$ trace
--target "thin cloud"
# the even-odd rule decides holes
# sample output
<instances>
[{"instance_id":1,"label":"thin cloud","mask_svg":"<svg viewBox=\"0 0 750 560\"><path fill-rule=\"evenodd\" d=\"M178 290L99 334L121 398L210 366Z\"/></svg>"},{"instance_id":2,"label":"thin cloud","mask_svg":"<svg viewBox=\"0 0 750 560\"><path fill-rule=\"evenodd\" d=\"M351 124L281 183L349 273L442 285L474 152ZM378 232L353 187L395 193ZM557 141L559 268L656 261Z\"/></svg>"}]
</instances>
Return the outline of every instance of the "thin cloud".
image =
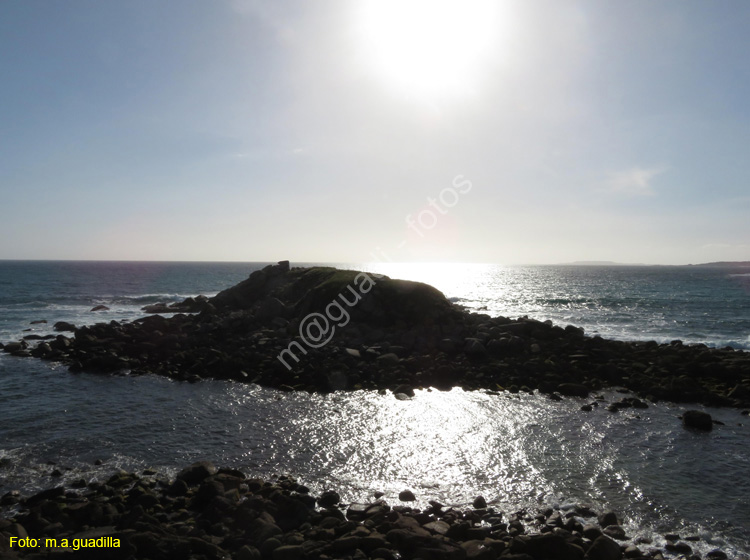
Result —
<instances>
[{"instance_id":1,"label":"thin cloud","mask_svg":"<svg viewBox=\"0 0 750 560\"><path fill-rule=\"evenodd\" d=\"M287 44L293 42L295 38L295 33L292 27L286 24L282 18L278 14L278 8L274 3L268 0L229 0L229 5L232 11L241 16L246 17L255 18L264 26L274 31L279 42L283 44Z\"/></svg>"},{"instance_id":2,"label":"thin cloud","mask_svg":"<svg viewBox=\"0 0 750 560\"><path fill-rule=\"evenodd\" d=\"M602 191L606 192L631 196L652 196L656 194L653 185L654 178L667 170L664 167L650 168L635 167L624 171L611 172L604 184Z\"/></svg>"},{"instance_id":3,"label":"thin cloud","mask_svg":"<svg viewBox=\"0 0 750 560\"><path fill-rule=\"evenodd\" d=\"M243 15L251 15L264 17L267 13L267 2L263 2L262 0L230 0L229 4L236 13Z\"/></svg>"},{"instance_id":4,"label":"thin cloud","mask_svg":"<svg viewBox=\"0 0 750 560\"><path fill-rule=\"evenodd\" d=\"M750 251L750 245L746 244L719 243L718 243L708 243L701 245L700 249L713 250L725 250L727 249L746 252Z\"/></svg>"}]
</instances>

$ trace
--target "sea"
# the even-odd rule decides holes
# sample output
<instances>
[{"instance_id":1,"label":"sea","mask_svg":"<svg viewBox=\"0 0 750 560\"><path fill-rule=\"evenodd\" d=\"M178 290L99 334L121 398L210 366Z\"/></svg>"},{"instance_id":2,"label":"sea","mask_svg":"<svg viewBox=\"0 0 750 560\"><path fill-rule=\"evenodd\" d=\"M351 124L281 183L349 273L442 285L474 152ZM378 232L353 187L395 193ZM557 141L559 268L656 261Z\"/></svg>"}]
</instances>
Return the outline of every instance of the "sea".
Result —
<instances>
[{"instance_id":1,"label":"sea","mask_svg":"<svg viewBox=\"0 0 750 560\"><path fill-rule=\"evenodd\" d=\"M139 471L149 467L171 476L191 462L204 459L262 477L290 474L317 492L335 488L347 502L370 501L377 490L393 505L401 489L412 489L422 506L432 499L458 508L469 507L474 497L482 494L492 507L507 514L525 510L533 514L548 507L570 510L578 504L617 512L632 542L649 538L653 546L664 546L666 533L700 537L690 545L701 555L718 547L734 557L750 558L750 418L735 409L702 408L724 424L707 434L684 430L678 417L691 406L661 403L637 410L580 412L582 400L571 398L556 402L538 394L419 390L410 401L372 391L338 392L327 395L285 393L249 384L210 380L190 384L150 375L71 373L62 365L0 353L0 495L15 489L27 494L75 480L105 478L120 469ZM723 267L589 266L511 266L468 264L331 263L342 268L355 268L433 284L455 303L477 313L514 318L524 316L583 327L587 335L624 340L650 340L750 350L750 269ZM48 335L57 320L80 325L137 319L146 304L177 301L200 294L212 296L269 263L0 261L0 342L16 341L29 334ZM608 401L622 396L615 388L602 394ZM101 304L108 310L91 311Z\"/></svg>"}]
</instances>

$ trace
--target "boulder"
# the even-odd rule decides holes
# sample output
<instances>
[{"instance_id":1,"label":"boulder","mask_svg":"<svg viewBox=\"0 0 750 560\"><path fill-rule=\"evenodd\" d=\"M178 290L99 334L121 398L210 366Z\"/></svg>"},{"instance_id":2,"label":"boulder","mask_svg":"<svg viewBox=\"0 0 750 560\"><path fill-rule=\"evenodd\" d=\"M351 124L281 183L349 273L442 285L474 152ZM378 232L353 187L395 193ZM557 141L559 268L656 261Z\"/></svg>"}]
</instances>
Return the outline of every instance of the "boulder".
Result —
<instances>
[{"instance_id":1,"label":"boulder","mask_svg":"<svg viewBox=\"0 0 750 560\"><path fill-rule=\"evenodd\" d=\"M402 394L408 397L414 397L415 395L414 390L411 386L406 384L402 384L397 387L393 390L394 394Z\"/></svg>"},{"instance_id":2,"label":"boulder","mask_svg":"<svg viewBox=\"0 0 750 560\"><path fill-rule=\"evenodd\" d=\"M619 521L616 514L611 511L600 514L598 517L598 522L601 527L606 527L612 525L619 525Z\"/></svg>"},{"instance_id":3,"label":"boulder","mask_svg":"<svg viewBox=\"0 0 750 560\"><path fill-rule=\"evenodd\" d=\"M358 503L351 503L348 507L346 513L347 519L352 520L362 520L366 518L366 514L369 508L370 508L370 504Z\"/></svg>"},{"instance_id":4,"label":"boulder","mask_svg":"<svg viewBox=\"0 0 750 560\"><path fill-rule=\"evenodd\" d=\"M380 365L387 366L393 366L398 364L400 360L397 354L391 352L382 354L376 358L376 362Z\"/></svg>"},{"instance_id":5,"label":"boulder","mask_svg":"<svg viewBox=\"0 0 750 560\"><path fill-rule=\"evenodd\" d=\"M72 332L76 330L76 326L68 322L61 321L54 323L53 330L62 332L67 331Z\"/></svg>"},{"instance_id":6,"label":"boulder","mask_svg":"<svg viewBox=\"0 0 750 560\"><path fill-rule=\"evenodd\" d=\"M595 525L591 524L588 524L583 527L582 535L586 538L592 541L594 541L602 536L601 529Z\"/></svg>"},{"instance_id":7,"label":"boulder","mask_svg":"<svg viewBox=\"0 0 750 560\"><path fill-rule=\"evenodd\" d=\"M443 338L438 343L438 348L440 351L452 356L459 352L461 348L461 344L459 340L454 339L450 338Z\"/></svg>"},{"instance_id":8,"label":"boulder","mask_svg":"<svg viewBox=\"0 0 750 560\"><path fill-rule=\"evenodd\" d=\"M489 353L487 349L481 342L481 341L475 338L467 338L464 349L465 354L471 359L478 360L483 360L489 358Z\"/></svg>"},{"instance_id":9,"label":"boulder","mask_svg":"<svg viewBox=\"0 0 750 560\"><path fill-rule=\"evenodd\" d=\"M606 536L600 536L595 539L589 548L585 556L586 560L621 560L622 556L622 551L619 544Z\"/></svg>"},{"instance_id":10,"label":"boulder","mask_svg":"<svg viewBox=\"0 0 750 560\"><path fill-rule=\"evenodd\" d=\"M273 550L273 560L302 560L305 556L305 549L300 545L283 545Z\"/></svg>"},{"instance_id":11,"label":"boulder","mask_svg":"<svg viewBox=\"0 0 750 560\"><path fill-rule=\"evenodd\" d=\"M711 431L713 428L713 421L711 415L705 412L696 410L687 410L682 417L682 422L685 427L703 431Z\"/></svg>"},{"instance_id":12,"label":"boulder","mask_svg":"<svg viewBox=\"0 0 750 560\"><path fill-rule=\"evenodd\" d=\"M528 554L538 560L546 559L565 560L582 560L584 554L583 550L578 547L567 542L565 538L560 535L551 533L545 534L515 537L511 543L510 552Z\"/></svg>"},{"instance_id":13,"label":"boulder","mask_svg":"<svg viewBox=\"0 0 750 560\"><path fill-rule=\"evenodd\" d=\"M692 549L687 543L681 542L674 543L669 542L665 545L665 549L670 552L677 554L681 554L689 557L692 553Z\"/></svg>"},{"instance_id":14,"label":"boulder","mask_svg":"<svg viewBox=\"0 0 750 560\"><path fill-rule=\"evenodd\" d=\"M177 475L176 479L183 481L189 485L194 485L198 484L208 477L213 475L218 472L217 468L209 461L199 461L185 468Z\"/></svg>"},{"instance_id":15,"label":"boulder","mask_svg":"<svg viewBox=\"0 0 750 560\"><path fill-rule=\"evenodd\" d=\"M269 540L275 536L279 535L283 532L270 515L264 513L260 516L252 520L247 526L246 533L251 540L258 543L263 543Z\"/></svg>"},{"instance_id":16,"label":"boulder","mask_svg":"<svg viewBox=\"0 0 750 560\"><path fill-rule=\"evenodd\" d=\"M608 536L614 539L621 540L627 540L627 536L625 531L623 527L619 525L610 525L603 529L604 535Z\"/></svg>"},{"instance_id":17,"label":"boulder","mask_svg":"<svg viewBox=\"0 0 750 560\"><path fill-rule=\"evenodd\" d=\"M19 352L25 349L26 345L21 342L11 342L6 344L5 344L3 348L4 352L11 353Z\"/></svg>"},{"instance_id":18,"label":"boulder","mask_svg":"<svg viewBox=\"0 0 750 560\"><path fill-rule=\"evenodd\" d=\"M495 560L497 557L497 553L483 541L479 540L471 540L461 543L461 547L466 551L466 560Z\"/></svg>"},{"instance_id":19,"label":"boulder","mask_svg":"<svg viewBox=\"0 0 750 560\"><path fill-rule=\"evenodd\" d=\"M432 536L420 528L412 530L402 529L393 529L387 533L387 538L399 551L404 558L420 558L424 560L466 560L466 551L456 543L437 537Z\"/></svg>"},{"instance_id":20,"label":"boulder","mask_svg":"<svg viewBox=\"0 0 750 560\"><path fill-rule=\"evenodd\" d=\"M484 497L480 495L480 496L475 497L473 501L473 505L474 509L486 509L487 507L487 503Z\"/></svg>"},{"instance_id":21,"label":"boulder","mask_svg":"<svg viewBox=\"0 0 750 560\"><path fill-rule=\"evenodd\" d=\"M441 520L437 520L426 524L422 527L434 534L445 535L452 526Z\"/></svg>"},{"instance_id":22,"label":"boulder","mask_svg":"<svg viewBox=\"0 0 750 560\"><path fill-rule=\"evenodd\" d=\"M588 388L584 385L575 383L561 383L557 388L557 392L565 396L580 397L584 398L588 396L590 392Z\"/></svg>"},{"instance_id":23,"label":"boulder","mask_svg":"<svg viewBox=\"0 0 750 560\"><path fill-rule=\"evenodd\" d=\"M334 491L329 490L323 492L317 500L318 505L325 508L330 507L336 506L340 501L340 495Z\"/></svg>"},{"instance_id":24,"label":"boulder","mask_svg":"<svg viewBox=\"0 0 750 560\"><path fill-rule=\"evenodd\" d=\"M416 498L412 491L407 489L400 492L398 496L399 500L404 502L409 501L414 501L417 499Z\"/></svg>"},{"instance_id":25,"label":"boulder","mask_svg":"<svg viewBox=\"0 0 750 560\"><path fill-rule=\"evenodd\" d=\"M235 560L261 560L261 553L256 547L248 545L244 545L239 549L238 549L234 556Z\"/></svg>"},{"instance_id":26,"label":"boulder","mask_svg":"<svg viewBox=\"0 0 750 560\"><path fill-rule=\"evenodd\" d=\"M97 305L90 310L91 312L104 311L108 311L110 308L104 305Z\"/></svg>"}]
</instances>

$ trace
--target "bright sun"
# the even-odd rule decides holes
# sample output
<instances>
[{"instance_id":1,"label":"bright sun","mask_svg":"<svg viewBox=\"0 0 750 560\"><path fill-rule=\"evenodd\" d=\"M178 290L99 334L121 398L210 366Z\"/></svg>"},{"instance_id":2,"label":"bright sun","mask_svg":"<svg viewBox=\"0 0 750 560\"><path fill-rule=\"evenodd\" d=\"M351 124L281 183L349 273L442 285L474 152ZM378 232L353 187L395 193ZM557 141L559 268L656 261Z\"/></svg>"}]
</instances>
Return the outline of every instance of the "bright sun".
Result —
<instances>
[{"instance_id":1,"label":"bright sun","mask_svg":"<svg viewBox=\"0 0 750 560\"><path fill-rule=\"evenodd\" d=\"M367 0L361 4L359 34L374 69L386 85L408 95L420 98L452 96L473 93L495 44L498 28L497 0Z\"/></svg>"}]
</instances>

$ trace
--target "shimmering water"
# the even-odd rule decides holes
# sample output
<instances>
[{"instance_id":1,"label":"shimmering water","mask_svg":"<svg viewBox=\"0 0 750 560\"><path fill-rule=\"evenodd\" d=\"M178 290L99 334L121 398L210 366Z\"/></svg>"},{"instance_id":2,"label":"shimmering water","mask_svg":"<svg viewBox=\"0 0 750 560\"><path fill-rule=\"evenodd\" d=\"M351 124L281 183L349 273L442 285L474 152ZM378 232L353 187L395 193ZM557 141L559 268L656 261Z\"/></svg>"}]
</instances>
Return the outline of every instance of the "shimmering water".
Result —
<instances>
[{"instance_id":1,"label":"shimmering water","mask_svg":"<svg viewBox=\"0 0 750 560\"><path fill-rule=\"evenodd\" d=\"M364 500L379 490L394 504L399 491L410 487L424 504L428 498L463 506L480 493L505 512L548 505L566 507L579 502L619 512L632 536L659 536L666 532L701 535L703 552L717 545L750 555L750 421L735 410L708 410L726 424L707 434L685 431L677 418L685 407L660 404L636 411L582 413L577 399L554 402L538 395L421 391L408 402L372 392L338 393L326 396L284 393L241 384L214 381L186 384L151 376L138 377L71 374L59 366L1 354L0 359L0 493L15 487L30 491L60 483L49 475L57 467L68 480L109 475L115 468L138 469L150 466L172 472L191 461L204 458L264 475L292 473L317 490L336 488L349 500ZM701 285L712 301L704 307L704 331L740 339L727 325L747 320L747 296L742 283L724 273L700 271L683 282L687 293L680 292L671 269L661 283L649 270L606 270L537 268L536 281L533 267L516 270L463 267L452 277L445 270L428 280L468 306L510 316L525 314L595 327L596 320L586 315L584 301L604 302L620 293L619 300L607 308L591 306L594 317L612 319L602 327L633 338L641 332L655 332L659 321L650 319L644 309L657 309L675 321L659 333L664 339L673 338L701 313L689 295ZM56 319L83 323L139 316L138 307L159 300L171 300L198 293L213 293L242 279L255 267L249 265L0 263L0 340L18 339L28 327L42 334ZM626 327L623 316L637 308L646 325ZM732 310L716 320L725 308L718 295L735 294ZM110 305L111 311L96 314L89 311L96 304ZM424 276L428 268L395 275L391 276ZM542 303L549 300L579 301L575 303ZM47 318L48 326L28 323ZM652 285L651 297L643 285Z\"/></svg>"},{"instance_id":2,"label":"shimmering water","mask_svg":"<svg viewBox=\"0 0 750 560\"><path fill-rule=\"evenodd\" d=\"M459 304L476 311L515 318L526 315L542 320L550 319L557 324L572 324L584 327L587 333L625 340L654 340L664 343L678 338L687 343L703 343L717 347L730 346L740 349L750 350L750 268L735 268L616 266L544 266L506 267L495 265L418 265L381 263L364 267L393 277L423 281L434 285Z\"/></svg>"}]
</instances>

